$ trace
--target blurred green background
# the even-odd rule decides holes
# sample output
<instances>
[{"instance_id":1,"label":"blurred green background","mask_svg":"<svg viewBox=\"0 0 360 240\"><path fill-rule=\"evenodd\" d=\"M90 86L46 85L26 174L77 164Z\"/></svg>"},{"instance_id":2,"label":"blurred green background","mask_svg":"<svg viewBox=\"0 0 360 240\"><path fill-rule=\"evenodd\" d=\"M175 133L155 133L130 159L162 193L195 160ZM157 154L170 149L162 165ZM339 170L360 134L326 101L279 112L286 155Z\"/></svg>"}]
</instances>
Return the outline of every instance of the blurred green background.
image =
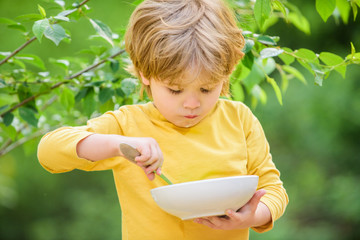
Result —
<instances>
[{"instance_id":1,"label":"blurred green background","mask_svg":"<svg viewBox=\"0 0 360 240\"><path fill-rule=\"evenodd\" d=\"M347 239L360 239L360 151L360 66L350 66L345 80L334 72L324 83L322 87L315 86L311 77L304 69L304 74L309 77L307 86L294 80L283 97L284 106L280 106L271 90L267 90L269 96L267 105L258 105L254 112L261 121L270 144L274 161L281 172L281 176L290 198L290 202L284 216L275 225L272 231L260 234L251 231L251 239L311 239L324 240ZM35 139L0 158L0 239L40 240L45 239L121 239L121 211L117 198L111 172L89 172L74 171L70 173L53 175L45 171L39 164L36 157L36 150L39 139ZM359 19L346 25L331 18L325 24L316 12L314 1L309 0L303 1L297 0L292 2L298 5L305 16L310 20L312 34L308 36L284 23L279 23L269 29L269 34L281 36L280 45L294 49L305 47L315 52L328 51L345 57L350 52L350 40L354 43L356 50L360 49L360 28ZM93 30L87 21L81 19L78 23L65 25L72 32L72 44L62 43L57 48L51 41L36 42L24 52L35 52L44 59L71 55L89 41L86 36ZM128 1L110 0L88 2L96 17L116 31L124 27L134 7ZM37 12L37 3L46 8L47 2L32 0L0 0L0 17L14 18L18 15ZM0 51L11 51L24 42L18 33L0 24Z\"/></svg>"}]
</instances>

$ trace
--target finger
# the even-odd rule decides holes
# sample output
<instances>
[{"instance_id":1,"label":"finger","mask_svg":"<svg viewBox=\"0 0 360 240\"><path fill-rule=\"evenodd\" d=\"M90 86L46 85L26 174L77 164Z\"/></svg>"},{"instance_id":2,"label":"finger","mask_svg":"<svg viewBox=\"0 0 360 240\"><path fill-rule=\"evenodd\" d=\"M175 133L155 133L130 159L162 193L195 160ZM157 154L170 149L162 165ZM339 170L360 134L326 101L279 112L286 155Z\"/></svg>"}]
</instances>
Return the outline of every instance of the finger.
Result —
<instances>
[{"instance_id":1,"label":"finger","mask_svg":"<svg viewBox=\"0 0 360 240\"><path fill-rule=\"evenodd\" d=\"M207 219L203 218L197 218L199 219L195 219L194 222L200 224L207 226L211 228L214 228L215 230L216 226L214 224Z\"/></svg>"},{"instance_id":2,"label":"finger","mask_svg":"<svg viewBox=\"0 0 360 240\"><path fill-rule=\"evenodd\" d=\"M155 175L152 171L151 173L147 174L148 179L151 181L155 179Z\"/></svg>"},{"instance_id":3,"label":"finger","mask_svg":"<svg viewBox=\"0 0 360 240\"><path fill-rule=\"evenodd\" d=\"M152 172L156 171L159 176L161 173L161 168L163 160L163 156L162 151L161 151L159 146L157 144L152 146L152 156L150 160L145 163L148 164L147 172Z\"/></svg>"},{"instance_id":4,"label":"finger","mask_svg":"<svg viewBox=\"0 0 360 240\"><path fill-rule=\"evenodd\" d=\"M225 214L227 215L230 220L238 220L240 219L240 215L238 213L231 209L227 209L229 210L226 210Z\"/></svg>"},{"instance_id":5,"label":"finger","mask_svg":"<svg viewBox=\"0 0 360 240\"><path fill-rule=\"evenodd\" d=\"M146 147L144 148L138 149L138 151L139 151L141 155L136 157L135 160L137 162L138 162L142 163L144 167L145 166L147 166L143 164L143 163L147 161L151 158L151 149L150 147Z\"/></svg>"},{"instance_id":6,"label":"finger","mask_svg":"<svg viewBox=\"0 0 360 240\"><path fill-rule=\"evenodd\" d=\"M160 162L159 160L158 165L156 170L156 174L161 175L161 171L162 165L164 161L163 153L162 152L159 145L158 147L157 145L159 156L159 158Z\"/></svg>"},{"instance_id":7,"label":"finger","mask_svg":"<svg viewBox=\"0 0 360 240\"><path fill-rule=\"evenodd\" d=\"M217 217L218 216L212 216L205 218L215 226L218 228L222 228L221 227L225 222L229 222L226 219Z\"/></svg>"},{"instance_id":8,"label":"finger","mask_svg":"<svg viewBox=\"0 0 360 240\"><path fill-rule=\"evenodd\" d=\"M144 166L149 166L156 162L157 161L159 157L157 149L155 145L151 145L150 148L150 154L149 158L145 161L143 161Z\"/></svg>"},{"instance_id":9,"label":"finger","mask_svg":"<svg viewBox=\"0 0 360 240\"><path fill-rule=\"evenodd\" d=\"M248 203L251 208L256 209L259 203L261 198L266 194L266 190L262 189L261 189L257 191L256 191L252 198L250 199Z\"/></svg>"}]
</instances>

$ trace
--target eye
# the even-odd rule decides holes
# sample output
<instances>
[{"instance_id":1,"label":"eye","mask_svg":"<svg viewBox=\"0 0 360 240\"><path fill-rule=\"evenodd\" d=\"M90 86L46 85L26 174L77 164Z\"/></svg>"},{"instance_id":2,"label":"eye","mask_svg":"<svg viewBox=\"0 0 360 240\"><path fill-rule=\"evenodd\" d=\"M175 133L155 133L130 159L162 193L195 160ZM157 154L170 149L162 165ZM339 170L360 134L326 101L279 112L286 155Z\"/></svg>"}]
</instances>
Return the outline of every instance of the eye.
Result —
<instances>
[{"instance_id":1,"label":"eye","mask_svg":"<svg viewBox=\"0 0 360 240\"><path fill-rule=\"evenodd\" d=\"M211 91L211 90L203 88L200 88L200 90L201 92L207 94L205 93L210 93Z\"/></svg>"},{"instance_id":2,"label":"eye","mask_svg":"<svg viewBox=\"0 0 360 240\"><path fill-rule=\"evenodd\" d=\"M169 93L176 95L181 93L183 91L181 90L176 90L169 88L167 89L171 92Z\"/></svg>"}]
</instances>

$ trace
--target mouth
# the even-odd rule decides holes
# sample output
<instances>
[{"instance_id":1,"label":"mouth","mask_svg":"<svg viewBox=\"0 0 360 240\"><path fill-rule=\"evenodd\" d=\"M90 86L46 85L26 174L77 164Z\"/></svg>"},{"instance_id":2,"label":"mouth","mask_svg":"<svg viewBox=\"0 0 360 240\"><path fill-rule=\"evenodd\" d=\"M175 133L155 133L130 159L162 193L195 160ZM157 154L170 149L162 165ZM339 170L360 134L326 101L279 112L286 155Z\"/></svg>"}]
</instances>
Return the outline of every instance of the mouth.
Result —
<instances>
[{"instance_id":1,"label":"mouth","mask_svg":"<svg viewBox=\"0 0 360 240\"><path fill-rule=\"evenodd\" d=\"M187 115L183 117L190 119L193 119L199 116L197 115Z\"/></svg>"}]
</instances>

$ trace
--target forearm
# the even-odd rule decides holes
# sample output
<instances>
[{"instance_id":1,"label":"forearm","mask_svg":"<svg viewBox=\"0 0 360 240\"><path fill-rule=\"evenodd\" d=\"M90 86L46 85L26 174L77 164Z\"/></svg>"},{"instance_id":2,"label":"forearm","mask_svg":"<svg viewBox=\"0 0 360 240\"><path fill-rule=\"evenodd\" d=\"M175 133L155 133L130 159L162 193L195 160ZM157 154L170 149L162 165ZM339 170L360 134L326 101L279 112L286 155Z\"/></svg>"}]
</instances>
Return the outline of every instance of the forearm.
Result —
<instances>
[{"instance_id":1,"label":"forearm","mask_svg":"<svg viewBox=\"0 0 360 240\"><path fill-rule=\"evenodd\" d=\"M86 159L92 161L97 161L109 158L118 156L122 156L122 153L120 152L119 145L122 142L124 142L126 137L120 135L106 134L93 134L83 139L78 143L76 148L78 157Z\"/></svg>"},{"instance_id":2,"label":"forearm","mask_svg":"<svg viewBox=\"0 0 360 240\"><path fill-rule=\"evenodd\" d=\"M254 217L252 221L251 227L256 227L263 226L267 224L272 221L272 217L269 209L263 202L259 202L257 209L256 209Z\"/></svg>"}]
</instances>

